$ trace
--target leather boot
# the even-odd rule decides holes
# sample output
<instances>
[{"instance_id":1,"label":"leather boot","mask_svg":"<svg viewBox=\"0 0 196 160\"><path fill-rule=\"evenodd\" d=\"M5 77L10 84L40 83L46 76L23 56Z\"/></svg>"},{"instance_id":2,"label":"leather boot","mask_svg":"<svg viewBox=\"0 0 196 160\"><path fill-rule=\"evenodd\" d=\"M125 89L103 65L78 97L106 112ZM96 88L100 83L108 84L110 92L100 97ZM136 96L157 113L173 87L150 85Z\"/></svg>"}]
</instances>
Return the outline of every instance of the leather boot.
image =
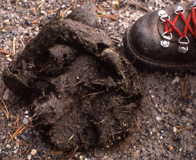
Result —
<instances>
[{"instance_id":1,"label":"leather boot","mask_svg":"<svg viewBox=\"0 0 196 160\"><path fill-rule=\"evenodd\" d=\"M183 4L177 5L167 8L149 13L145 15L139 19L131 26L127 29L124 35L123 42L124 40L125 53L130 60L134 62L138 65L143 67L147 67L153 69L157 69L167 71L181 71L191 69L196 67L196 1L192 4Z\"/></svg>"}]
</instances>

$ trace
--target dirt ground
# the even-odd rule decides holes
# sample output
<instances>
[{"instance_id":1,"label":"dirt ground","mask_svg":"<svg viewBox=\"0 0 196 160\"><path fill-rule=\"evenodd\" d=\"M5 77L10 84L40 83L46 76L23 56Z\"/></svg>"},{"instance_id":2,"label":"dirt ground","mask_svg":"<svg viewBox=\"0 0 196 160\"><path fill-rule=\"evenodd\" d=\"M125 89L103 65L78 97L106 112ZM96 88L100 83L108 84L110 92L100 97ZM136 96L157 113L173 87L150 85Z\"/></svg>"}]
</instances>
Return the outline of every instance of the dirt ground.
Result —
<instances>
[{"instance_id":1,"label":"dirt ground","mask_svg":"<svg viewBox=\"0 0 196 160\"><path fill-rule=\"evenodd\" d=\"M134 130L130 132L128 137L119 143L107 150L99 147L92 148L83 152L76 152L73 159L97 160L124 159L128 160L135 159L142 159L146 160L151 159L196 159L196 155L195 151L196 147L196 117L194 116L196 113L196 76L194 71L188 71L184 73L171 73L153 72L146 70L136 68L141 82L143 95L140 106L135 112L135 121ZM18 102L18 96L13 93L3 86L2 78L0 81L1 87L4 91L1 96L7 106L9 113L8 120L2 109L0 109L0 159L32 159L36 160L43 159L71 159L73 152L66 157L67 152L58 151L53 148L46 142L42 140L42 135L32 127L31 121L32 117L28 105L23 101ZM2 52L0 56L0 62L1 74L5 67L19 55L24 48L23 43L25 44L38 33L43 25L52 17L54 12L48 12L56 9L60 7L68 9L72 4L80 4L82 1L75 2L71 1L58 1L50 0L44 1L36 13L33 9L39 7L39 1L23 0L16 1L2 0L0 3L0 34L1 40L0 47L14 55L13 46L15 46L15 56L7 56ZM172 5L178 3L187 3L176 1L138 1L137 3L132 1L96 1L95 4L100 4L102 8L105 12L100 19L102 26L111 39L116 43L116 47L122 48L122 36L126 28L131 25L140 17L148 12ZM14 132L12 132L15 122L18 118L19 122L19 127L26 123L30 124L21 133L16 136L13 140L9 141ZM185 93L182 93L182 87ZM3 102L1 105L4 108Z\"/></svg>"}]
</instances>

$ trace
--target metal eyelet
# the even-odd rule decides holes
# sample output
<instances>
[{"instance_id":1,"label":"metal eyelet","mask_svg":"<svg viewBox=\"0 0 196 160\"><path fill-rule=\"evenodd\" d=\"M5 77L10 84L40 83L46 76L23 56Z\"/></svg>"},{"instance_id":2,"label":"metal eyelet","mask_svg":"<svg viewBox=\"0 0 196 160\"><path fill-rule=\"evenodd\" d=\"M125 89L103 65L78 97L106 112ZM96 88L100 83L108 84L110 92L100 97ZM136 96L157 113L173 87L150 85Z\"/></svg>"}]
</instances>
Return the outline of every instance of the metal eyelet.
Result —
<instances>
[{"instance_id":1,"label":"metal eyelet","mask_svg":"<svg viewBox=\"0 0 196 160\"><path fill-rule=\"evenodd\" d=\"M186 39L185 37L186 41L180 41L182 40L182 36L181 36L178 41L178 43L180 43L182 45L188 45L189 44L189 40L187 36L186 35ZM183 37L183 39L184 39L184 38Z\"/></svg>"},{"instance_id":2,"label":"metal eyelet","mask_svg":"<svg viewBox=\"0 0 196 160\"><path fill-rule=\"evenodd\" d=\"M160 16L160 18L163 22L167 22L166 21L165 19L169 19L170 21L170 16L166 14L167 15L164 15Z\"/></svg>"},{"instance_id":3,"label":"metal eyelet","mask_svg":"<svg viewBox=\"0 0 196 160\"><path fill-rule=\"evenodd\" d=\"M184 13L184 9L180 6L176 6L174 9L174 13L178 15L180 14L177 12L181 12Z\"/></svg>"},{"instance_id":4,"label":"metal eyelet","mask_svg":"<svg viewBox=\"0 0 196 160\"><path fill-rule=\"evenodd\" d=\"M178 49L179 52L184 54L185 53L188 51L188 46L179 46Z\"/></svg>"},{"instance_id":5,"label":"metal eyelet","mask_svg":"<svg viewBox=\"0 0 196 160\"><path fill-rule=\"evenodd\" d=\"M158 14L161 18L162 15L167 15L166 11L162 10L160 10L159 9Z\"/></svg>"},{"instance_id":6,"label":"metal eyelet","mask_svg":"<svg viewBox=\"0 0 196 160\"><path fill-rule=\"evenodd\" d=\"M160 18L163 22L167 22L166 21L165 19L169 19L171 18L167 15L166 11L162 10L160 10L159 9L158 14Z\"/></svg>"},{"instance_id":7,"label":"metal eyelet","mask_svg":"<svg viewBox=\"0 0 196 160\"><path fill-rule=\"evenodd\" d=\"M196 2L195 1L190 5L189 9L191 10L192 7L196 7Z\"/></svg>"},{"instance_id":8,"label":"metal eyelet","mask_svg":"<svg viewBox=\"0 0 196 160\"><path fill-rule=\"evenodd\" d=\"M162 35L163 38L170 41L172 38L172 34L171 32L168 36L167 32L164 32Z\"/></svg>"},{"instance_id":9,"label":"metal eyelet","mask_svg":"<svg viewBox=\"0 0 196 160\"><path fill-rule=\"evenodd\" d=\"M160 45L165 48L168 48L170 44L170 41L165 40L161 40L163 41L160 41Z\"/></svg>"}]
</instances>

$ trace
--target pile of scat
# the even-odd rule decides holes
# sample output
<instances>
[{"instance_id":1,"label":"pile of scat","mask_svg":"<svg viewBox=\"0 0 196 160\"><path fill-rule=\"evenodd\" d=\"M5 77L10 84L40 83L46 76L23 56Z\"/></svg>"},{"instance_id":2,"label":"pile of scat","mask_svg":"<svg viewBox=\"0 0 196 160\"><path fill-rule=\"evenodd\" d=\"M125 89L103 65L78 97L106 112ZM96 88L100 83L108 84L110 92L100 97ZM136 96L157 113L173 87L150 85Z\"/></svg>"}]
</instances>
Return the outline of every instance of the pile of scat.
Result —
<instances>
[{"instance_id":1,"label":"pile of scat","mask_svg":"<svg viewBox=\"0 0 196 160\"><path fill-rule=\"evenodd\" d=\"M125 138L134 125L134 111L139 106L142 94L137 74L130 62L124 56L124 52L117 52L113 43L101 27L98 17L91 6L85 4L75 8L69 16L65 18L58 12L55 17L45 24L39 34L28 43L23 51L11 65L3 71L3 81L10 90L16 94L26 99L30 104L33 117L33 125L44 135L45 139L59 149L69 151L77 148L81 150L94 146L109 147L120 140Z\"/></svg>"}]
</instances>

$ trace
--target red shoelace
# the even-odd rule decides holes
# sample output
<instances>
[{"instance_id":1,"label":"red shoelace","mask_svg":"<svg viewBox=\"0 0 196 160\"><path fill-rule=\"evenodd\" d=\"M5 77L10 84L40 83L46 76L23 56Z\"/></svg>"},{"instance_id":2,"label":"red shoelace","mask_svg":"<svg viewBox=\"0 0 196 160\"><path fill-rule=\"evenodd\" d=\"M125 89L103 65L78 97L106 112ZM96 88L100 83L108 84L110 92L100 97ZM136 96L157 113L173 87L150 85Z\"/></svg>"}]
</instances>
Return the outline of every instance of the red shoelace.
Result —
<instances>
[{"instance_id":1,"label":"red shoelace","mask_svg":"<svg viewBox=\"0 0 196 160\"><path fill-rule=\"evenodd\" d=\"M186 19L182 12L178 12L178 16L177 14L173 21L173 22L168 19L165 19L166 22L164 24L166 34L170 34L173 30L176 31L179 36L183 39L187 37L187 35L188 29L195 39L196 39L196 20L195 7L192 7L191 9L191 13L189 15L188 19ZM183 33L178 29L175 25L179 17L181 17L185 24L185 25ZM194 31L193 30L190 25L190 21L192 20ZM168 24L170 24L170 29L168 29Z\"/></svg>"}]
</instances>

